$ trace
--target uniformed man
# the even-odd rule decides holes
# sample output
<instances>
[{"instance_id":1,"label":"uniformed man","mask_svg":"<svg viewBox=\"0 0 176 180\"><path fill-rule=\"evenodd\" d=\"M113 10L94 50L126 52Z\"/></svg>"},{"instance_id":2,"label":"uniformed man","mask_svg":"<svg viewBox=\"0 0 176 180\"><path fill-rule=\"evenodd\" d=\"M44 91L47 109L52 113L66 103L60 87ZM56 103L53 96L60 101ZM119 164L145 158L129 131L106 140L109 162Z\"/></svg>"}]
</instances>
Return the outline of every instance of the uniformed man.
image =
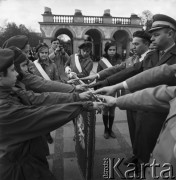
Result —
<instances>
[{"instance_id":1,"label":"uniformed man","mask_svg":"<svg viewBox=\"0 0 176 180\"><path fill-rule=\"evenodd\" d=\"M153 20L152 27L150 31L152 36L151 38L152 44L157 47L158 50L152 51L148 53L148 54L142 62L137 63L132 67L124 70L112 76L107 78L103 83L107 83L107 84L111 85L122 82L128 78L133 76L141 72L156 66L161 66L159 65L166 64L171 65L176 63L176 48L175 41L176 21L172 18L168 16L161 14L155 14ZM153 149L160 131L164 121L168 114L164 112L160 112L153 113L145 111L146 112L140 111L137 115L137 120L136 124L137 126L135 138L135 143L136 155L139 162L148 162L151 153ZM125 85L125 81L123 84ZM146 121L143 119L147 119ZM155 129L155 131L152 130Z\"/></svg>"}]
</instances>

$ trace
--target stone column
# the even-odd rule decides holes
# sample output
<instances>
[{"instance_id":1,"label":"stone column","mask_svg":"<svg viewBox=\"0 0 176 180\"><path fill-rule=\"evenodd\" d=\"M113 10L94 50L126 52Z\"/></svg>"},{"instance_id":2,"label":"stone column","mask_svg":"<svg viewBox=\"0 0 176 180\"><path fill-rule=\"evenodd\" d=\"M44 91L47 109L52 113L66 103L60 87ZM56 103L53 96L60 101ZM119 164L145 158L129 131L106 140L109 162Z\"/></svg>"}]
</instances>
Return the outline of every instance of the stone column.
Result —
<instances>
[{"instance_id":1,"label":"stone column","mask_svg":"<svg viewBox=\"0 0 176 180\"><path fill-rule=\"evenodd\" d=\"M73 53L77 53L78 51L78 49L79 45L80 45L85 42L84 41L83 39L74 38L73 41Z\"/></svg>"}]
</instances>

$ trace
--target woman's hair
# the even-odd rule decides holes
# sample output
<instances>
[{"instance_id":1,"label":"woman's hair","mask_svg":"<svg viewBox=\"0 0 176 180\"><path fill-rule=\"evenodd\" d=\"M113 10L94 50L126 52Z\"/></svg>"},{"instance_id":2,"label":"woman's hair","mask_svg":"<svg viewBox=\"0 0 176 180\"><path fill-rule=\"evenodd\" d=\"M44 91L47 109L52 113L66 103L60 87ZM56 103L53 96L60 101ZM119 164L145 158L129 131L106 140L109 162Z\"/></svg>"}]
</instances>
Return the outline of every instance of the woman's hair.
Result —
<instances>
[{"instance_id":1,"label":"woman's hair","mask_svg":"<svg viewBox=\"0 0 176 180\"><path fill-rule=\"evenodd\" d=\"M108 48L109 49L111 46L115 46L116 48L116 42L114 41L109 41L111 42L106 42L104 50L107 55Z\"/></svg>"}]
</instances>

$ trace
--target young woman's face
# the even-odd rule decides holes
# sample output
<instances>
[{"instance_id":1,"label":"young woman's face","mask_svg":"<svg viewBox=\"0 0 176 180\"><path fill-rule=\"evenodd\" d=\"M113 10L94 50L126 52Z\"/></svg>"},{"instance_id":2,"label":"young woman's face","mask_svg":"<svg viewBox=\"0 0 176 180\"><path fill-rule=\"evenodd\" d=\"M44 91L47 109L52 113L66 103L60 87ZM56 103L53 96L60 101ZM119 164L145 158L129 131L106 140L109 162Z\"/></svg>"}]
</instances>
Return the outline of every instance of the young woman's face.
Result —
<instances>
[{"instance_id":1,"label":"young woman's face","mask_svg":"<svg viewBox=\"0 0 176 180\"><path fill-rule=\"evenodd\" d=\"M111 57L115 55L116 53L116 46L110 46L110 47L107 52L110 57L111 55Z\"/></svg>"},{"instance_id":2,"label":"young woman's face","mask_svg":"<svg viewBox=\"0 0 176 180\"><path fill-rule=\"evenodd\" d=\"M28 62L27 58L24 62L20 63L20 68L22 72L24 72L28 71Z\"/></svg>"},{"instance_id":3,"label":"young woman's face","mask_svg":"<svg viewBox=\"0 0 176 180\"><path fill-rule=\"evenodd\" d=\"M39 56L40 60L46 60L48 57L49 53L49 49L47 48L42 48L39 53Z\"/></svg>"},{"instance_id":4,"label":"young woman's face","mask_svg":"<svg viewBox=\"0 0 176 180\"><path fill-rule=\"evenodd\" d=\"M18 73L15 71L13 63L7 70L7 72L6 76L3 76L2 74L1 78L1 82L0 80L1 86L10 88L15 86L15 85L17 78Z\"/></svg>"}]
</instances>

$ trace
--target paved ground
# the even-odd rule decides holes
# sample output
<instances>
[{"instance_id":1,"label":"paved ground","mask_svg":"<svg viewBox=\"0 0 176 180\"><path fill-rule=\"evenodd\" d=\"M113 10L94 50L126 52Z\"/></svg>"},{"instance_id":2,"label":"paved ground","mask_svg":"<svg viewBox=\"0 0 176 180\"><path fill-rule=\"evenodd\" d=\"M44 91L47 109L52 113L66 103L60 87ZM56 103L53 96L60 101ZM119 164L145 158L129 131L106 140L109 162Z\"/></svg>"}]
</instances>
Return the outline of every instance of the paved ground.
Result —
<instances>
[{"instance_id":1,"label":"paved ground","mask_svg":"<svg viewBox=\"0 0 176 180\"><path fill-rule=\"evenodd\" d=\"M126 115L126 111L122 111L116 108L116 114L113 129L117 137L116 139L104 139L103 134L104 130L104 126L102 121L102 117L100 114L96 115L96 126L95 130L96 132L95 149L94 166L94 170L93 174L94 180L103 180L104 170L104 158L109 158L115 162L119 158L125 158L130 156L131 151L131 147L129 135ZM53 132L52 131L52 135L55 139L55 143L50 146L50 150L51 154L48 158L49 164L50 162L50 167L53 172L58 180L82 180L81 174L79 169L75 155L75 145L73 139L74 134L73 123L71 122ZM97 64L94 64L94 68L93 71L96 72L96 68ZM122 179L118 178L117 174L115 173L115 179ZM121 169L123 172L125 168L122 165Z\"/></svg>"},{"instance_id":2,"label":"paved ground","mask_svg":"<svg viewBox=\"0 0 176 180\"><path fill-rule=\"evenodd\" d=\"M94 170L93 174L94 180L103 180L104 168L103 164L104 162L103 158L109 158L117 160L117 158L125 158L130 156L131 146L129 136L128 127L126 119L126 112L116 109L116 110L116 116L114 124L113 129L116 134L117 138L115 139L109 138L111 139L104 139L103 135L104 127L102 120L101 115L96 115L97 118L96 123L96 136L95 149L94 166ZM50 146L50 150L51 154L49 158L50 165L53 172L58 180L82 180L81 174L77 164L77 160L75 154L75 144L73 140L74 132L73 125L72 121L63 127L57 130L52 134L55 138L55 143ZM122 171L124 169L122 166Z\"/></svg>"}]
</instances>

